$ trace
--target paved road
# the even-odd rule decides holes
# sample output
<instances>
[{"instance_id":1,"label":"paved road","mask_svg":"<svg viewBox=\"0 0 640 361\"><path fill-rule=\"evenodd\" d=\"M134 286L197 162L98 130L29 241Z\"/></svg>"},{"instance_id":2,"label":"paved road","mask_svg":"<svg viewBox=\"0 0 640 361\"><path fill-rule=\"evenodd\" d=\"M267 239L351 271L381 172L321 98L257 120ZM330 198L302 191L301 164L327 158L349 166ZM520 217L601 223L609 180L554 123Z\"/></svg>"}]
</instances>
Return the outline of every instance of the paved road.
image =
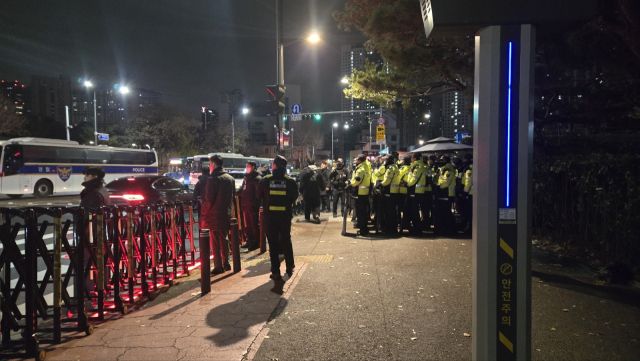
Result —
<instances>
[{"instance_id":1,"label":"paved road","mask_svg":"<svg viewBox=\"0 0 640 361\"><path fill-rule=\"evenodd\" d=\"M26 195L18 199L12 199L5 196L0 196L0 208L6 207L9 208L32 207L60 207L75 206L79 205L80 201L79 195L53 196L46 198L36 198L31 195Z\"/></svg>"}]
</instances>

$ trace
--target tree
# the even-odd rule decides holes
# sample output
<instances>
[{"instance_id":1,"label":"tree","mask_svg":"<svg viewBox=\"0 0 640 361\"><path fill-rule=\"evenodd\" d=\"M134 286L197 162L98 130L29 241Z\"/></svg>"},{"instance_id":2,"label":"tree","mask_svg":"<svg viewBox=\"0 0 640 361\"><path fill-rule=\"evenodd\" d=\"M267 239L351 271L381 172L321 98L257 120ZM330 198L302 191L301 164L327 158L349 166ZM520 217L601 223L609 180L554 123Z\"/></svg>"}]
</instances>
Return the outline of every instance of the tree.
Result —
<instances>
[{"instance_id":1,"label":"tree","mask_svg":"<svg viewBox=\"0 0 640 361\"><path fill-rule=\"evenodd\" d=\"M0 98L0 135L12 136L16 135L20 135L23 131L27 123L26 118L22 115L16 113L15 105L8 101Z\"/></svg>"},{"instance_id":2,"label":"tree","mask_svg":"<svg viewBox=\"0 0 640 361\"><path fill-rule=\"evenodd\" d=\"M236 125L233 133L235 142L232 147L232 124L222 124L219 122L214 123L207 132L203 134L203 140L199 146L205 153L216 152L231 152L234 147L235 149L235 153L244 153L248 148L246 141L249 135L248 130Z\"/></svg>"},{"instance_id":3,"label":"tree","mask_svg":"<svg viewBox=\"0 0 640 361\"><path fill-rule=\"evenodd\" d=\"M153 111L140 117L131 120L124 133L123 139L118 138L114 141L120 142L124 140L126 145L133 144L141 146L149 145L150 147L155 149L158 154L158 159L161 166L165 164L170 152L180 152L191 149L189 147L194 143L199 125L198 121L183 115L179 113L176 109L167 107L159 107Z\"/></svg>"},{"instance_id":4,"label":"tree","mask_svg":"<svg viewBox=\"0 0 640 361\"><path fill-rule=\"evenodd\" d=\"M296 123L295 128L295 142L293 147L297 149L296 153L305 155L307 155L310 160L314 155L308 153L310 148L313 153L313 149L321 149L324 145L324 135L318 128L318 123L311 120L307 119Z\"/></svg>"},{"instance_id":5,"label":"tree","mask_svg":"<svg viewBox=\"0 0 640 361\"><path fill-rule=\"evenodd\" d=\"M448 38L426 38L420 10L420 3L416 0L348 0L344 10L332 13L341 28L347 31L355 27L370 39L364 44L368 50L377 52L385 62L380 65L368 64L363 71L355 71L349 82L351 89L345 89L346 95L374 101L383 105L395 101L405 101L412 98L428 96L449 91L472 92L474 44L472 37Z\"/></svg>"}]
</instances>

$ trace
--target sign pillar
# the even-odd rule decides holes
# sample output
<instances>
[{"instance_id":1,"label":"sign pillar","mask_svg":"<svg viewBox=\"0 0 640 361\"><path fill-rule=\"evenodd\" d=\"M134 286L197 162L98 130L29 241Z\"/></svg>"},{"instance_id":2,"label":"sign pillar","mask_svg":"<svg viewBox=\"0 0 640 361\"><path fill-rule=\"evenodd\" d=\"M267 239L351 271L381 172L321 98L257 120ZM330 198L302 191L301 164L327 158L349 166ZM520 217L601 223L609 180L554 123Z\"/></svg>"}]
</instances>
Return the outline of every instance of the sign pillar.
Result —
<instances>
[{"instance_id":1,"label":"sign pillar","mask_svg":"<svg viewBox=\"0 0 640 361\"><path fill-rule=\"evenodd\" d=\"M514 25L510 26L490 26L479 31L475 38L474 133L474 182L473 227L472 338L472 360L531 360L531 220L533 132L533 100L535 31L532 25Z\"/></svg>"}]
</instances>

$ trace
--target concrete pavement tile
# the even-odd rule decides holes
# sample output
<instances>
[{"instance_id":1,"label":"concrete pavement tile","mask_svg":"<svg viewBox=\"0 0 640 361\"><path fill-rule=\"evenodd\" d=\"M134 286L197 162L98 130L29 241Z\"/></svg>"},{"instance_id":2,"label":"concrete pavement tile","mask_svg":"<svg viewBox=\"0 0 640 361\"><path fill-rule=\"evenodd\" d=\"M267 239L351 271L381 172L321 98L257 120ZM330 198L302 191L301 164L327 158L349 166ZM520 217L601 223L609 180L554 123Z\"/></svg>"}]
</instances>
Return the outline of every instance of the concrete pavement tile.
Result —
<instances>
[{"instance_id":1,"label":"concrete pavement tile","mask_svg":"<svg viewBox=\"0 0 640 361\"><path fill-rule=\"evenodd\" d=\"M79 347L65 347L68 345L64 345L52 351L48 351L46 355L46 360L54 361L61 360L66 360L64 361L73 360L79 361L86 360L90 361L97 360L116 360L127 351L127 348L96 347L91 346Z\"/></svg>"},{"instance_id":2,"label":"concrete pavement tile","mask_svg":"<svg viewBox=\"0 0 640 361\"><path fill-rule=\"evenodd\" d=\"M181 350L177 357L182 361L198 360L215 361L238 361L242 359L246 351L240 350L228 350L224 351L218 350L209 350L189 349Z\"/></svg>"},{"instance_id":3,"label":"concrete pavement tile","mask_svg":"<svg viewBox=\"0 0 640 361\"><path fill-rule=\"evenodd\" d=\"M238 322L246 318L247 316L243 314L236 314L214 313L208 313L205 318L202 318L206 325L208 325L211 327L215 327L232 326Z\"/></svg>"},{"instance_id":4,"label":"concrete pavement tile","mask_svg":"<svg viewBox=\"0 0 640 361\"><path fill-rule=\"evenodd\" d=\"M124 330L113 331L106 335L103 339L109 347L151 347L152 344L160 345L173 344L175 339L176 339L190 333L190 328L179 326L172 328L153 329L149 331L145 331L145 327L141 327L137 329L132 329L132 332L123 332Z\"/></svg>"},{"instance_id":5,"label":"concrete pavement tile","mask_svg":"<svg viewBox=\"0 0 640 361\"><path fill-rule=\"evenodd\" d=\"M143 347L136 348L132 348L127 350L123 355L118 358L118 361L122 361L133 360L137 361L140 360L176 360L179 350L174 347L149 347L151 348Z\"/></svg>"}]
</instances>

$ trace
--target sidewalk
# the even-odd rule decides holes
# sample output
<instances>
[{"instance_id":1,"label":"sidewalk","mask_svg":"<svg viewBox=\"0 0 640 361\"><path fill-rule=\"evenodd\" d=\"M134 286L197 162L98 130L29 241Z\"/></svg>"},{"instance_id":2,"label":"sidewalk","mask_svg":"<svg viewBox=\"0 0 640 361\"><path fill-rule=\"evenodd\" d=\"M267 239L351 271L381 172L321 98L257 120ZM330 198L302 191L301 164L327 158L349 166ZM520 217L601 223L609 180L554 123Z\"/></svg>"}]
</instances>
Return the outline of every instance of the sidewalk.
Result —
<instances>
[{"instance_id":1,"label":"sidewalk","mask_svg":"<svg viewBox=\"0 0 640 361\"><path fill-rule=\"evenodd\" d=\"M293 223L293 244L297 267L293 277L277 288L269 278L268 254L243 254L243 272L235 275L229 272L214 278L211 294L199 298L199 283L194 275L178 284L152 302L120 319L97 326L93 335L68 342L47 353L47 360L266 360L471 360L471 239L413 239L349 238L340 236L341 218L330 218L318 225L309 223ZM532 291L532 360L633 360L640 355L640 306L633 298L606 293L606 287L594 288L556 276L543 279L534 277ZM539 275L544 278L544 270L537 270Z\"/></svg>"}]
</instances>

